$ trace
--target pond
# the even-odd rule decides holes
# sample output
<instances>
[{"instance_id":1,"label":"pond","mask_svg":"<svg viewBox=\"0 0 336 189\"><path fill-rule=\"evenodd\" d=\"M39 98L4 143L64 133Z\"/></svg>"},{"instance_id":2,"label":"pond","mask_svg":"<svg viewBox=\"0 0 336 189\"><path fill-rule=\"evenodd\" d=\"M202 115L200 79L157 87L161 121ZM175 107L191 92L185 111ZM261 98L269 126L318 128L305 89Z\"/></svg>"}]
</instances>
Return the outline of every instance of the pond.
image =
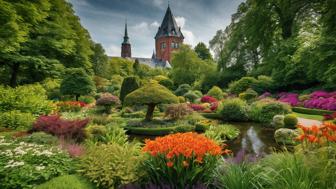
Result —
<instances>
[{"instance_id":1,"label":"pond","mask_svg":"<svg viewBox=\"0 0 336 189\"><path fill-rule=\"evenodd\" d=\"M234 155L238 154L240 152L245 154L246 155L250 155L258 157L263 156L269 154L275 150L279 149L279 145L275 142L274 137L274 129L265 127L259 124L255 123L251 123L247 122L249 123L229 123L237 127L240 131L241 132L237 139L228 142L227 141L228 147L232 151Z\"/></svg>"},{"instance_id":2,"label":"pond","mask_svg":"<svg viewBox=\"0 0 336 189\"><path fill-rule=\"evenodd\" d=\"M260 157L269 154L274 151L280 148L275 141L273 136L274 134L274 129L265 127L257 123L247 122L242 123L230 123L239 129L241 133L237 138L231 141L226 142L228 145L228 149L232 150L234 156L240 153L241 155L242 153L246 156ZM153 139L156 137L152 136L134 135L130 135L130 139L137 139L144 142L144 139Z\"/></svg>"}]
</instances>

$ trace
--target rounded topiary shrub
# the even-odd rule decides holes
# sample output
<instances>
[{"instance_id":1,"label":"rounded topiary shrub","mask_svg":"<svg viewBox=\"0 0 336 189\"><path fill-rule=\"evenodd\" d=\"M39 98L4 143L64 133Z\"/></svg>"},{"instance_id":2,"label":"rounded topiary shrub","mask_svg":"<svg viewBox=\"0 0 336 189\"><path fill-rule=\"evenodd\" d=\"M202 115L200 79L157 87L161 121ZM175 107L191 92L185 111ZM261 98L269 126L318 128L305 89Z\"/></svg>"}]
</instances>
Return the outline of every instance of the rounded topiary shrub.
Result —
<instances>
[{"instance_id":1,"label":"rounded topiary shrub","mask_svg":"<svg viewBox=\"0 0 336 189\"><path fill-rule=\"evenodd\" d=\"M265 99L254 102L251 105L249 113L249 118L253 121L270 124L272 120L275 115L283 115L287 114L291 112L291 107L287 104L272 100L268 99Z\"/></svg>"},{"instance_id":2,"label":"rounded topiary shrub","mask_svg":"<svg viewBox=\"0 0 336 189\"><path fill-rule=\"evenodd\" d=\"M280 128L284 127L284 115L275 115L273 118L271 125L275 128Z\"/></svg>"},{"instance_id":3,"label":"rounded topiary shrub","mask_svg":"<svg viewBox=\"0 0 336 189\"><path fill-rule=\"evenodd\" d=\"M295 137L296 139L299 135L299 132L296 130L289 129L285 128L279 128L281 129L277 129L274 134L275 141L279 144L288 145L293 145L297 143L297 141L295 141Z\"/></svg>"},{"instance_id":4,"label":"rounded topiary shrub","mask_svg":"<svg viewBox=\"0 0 336 189\"><path fill-rule=\"evenodd\" d=\"M287 114L284 118L284 124L286 128L288 128L292 129L296 128L296 126L298 122L297 116L294 114Z\"/></svg>"},{"instance_id":5,"label":"rounded topiary shrub","mask_svg":"<svg viewBox=\"0 0 336 189\"><path fill-rule=\"evenodd\" d=\"M242 77L242 78L229 84L229 91L234 94L239 94L245 91L249 88L254 84L258 82L257 81L255 78L251 77Z\"/></svg>"},{"instance_id":6,"label":"rounded topiary shrub","mask_svg":"<svg viewBox=\"0 0 336 189\"><path fill-rule=\"evenodd\" d=\"M250 101L257 98L258 94L257 92L250 88L248 89L244 92L239 94L239 98L243 100Z\"/></svg>"},{"instance_id":7,"label":"rounded topiary shrub","mask_svg":"<svg viewBox=\"0 0 336 189\"><path fill-rule=\"evenodd\" d=\"M208 91L207 95L210 96L211 96L217 99L218 100L222 99L223 97L223 91L221 90L222 89L216 86L214 86Z\"/></svg>"},{"instance_id":8,"label":"rounded topiary shrub","mask_svg":"<svg viewBox=\"0 0 336 189\"><path fill-rule=\"evenodd\" d=\"M219 108L219 111L218 111L222 119L226 121L246 121L248 118L248 106L246 102L240 99L236 98L234 99L229 99L224 101Z\"/></svg>"},{"instance_id":9,"label":"rounded topiary shrub","mask_svg":"<svg viewBox=\"0 0 336 189\"><path fill-rule=\"evenodd\" d=\"M169 89L173 89L174 85L173 81L171 79L165 78L167 79L163 79L159 81L159 84L164 86L168 88Z\"/></svg>"}]
</instances>

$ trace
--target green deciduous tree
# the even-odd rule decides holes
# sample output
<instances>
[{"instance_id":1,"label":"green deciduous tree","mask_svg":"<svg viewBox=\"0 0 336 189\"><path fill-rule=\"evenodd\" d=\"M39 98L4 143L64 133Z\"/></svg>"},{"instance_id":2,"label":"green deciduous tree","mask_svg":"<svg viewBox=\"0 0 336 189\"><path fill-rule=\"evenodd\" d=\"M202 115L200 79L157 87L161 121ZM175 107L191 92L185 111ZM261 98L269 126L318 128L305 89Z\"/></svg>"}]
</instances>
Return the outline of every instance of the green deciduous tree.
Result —
<instances>
[{"instance_id":1,"label":"green deciduous tree","mask_svg":"<svg viewBox=\"0 0 336 189\"><path fill-rule=\"evenodd\" d=\"M62 80L60 88L61 93L65 95L74 95L77 101L81 94L82 95L86 95L91 93L95 91L95 87L94 83L92 79L83 69L79 68L69 68L67 70L63 80Z\"/></svg>"},{"instance_id":2,"label":"green deciduous tree","mask_svg":"<svg viewBox=\"0 0 336 189\"><path fill-rule=\"evenodd\" d=\"M198 43L195 47L194 50L197 53L198 57L202 59L203 60L212 60L212 56L209 49L206 46L203 42Z\"/></svg>"}]
</instances>

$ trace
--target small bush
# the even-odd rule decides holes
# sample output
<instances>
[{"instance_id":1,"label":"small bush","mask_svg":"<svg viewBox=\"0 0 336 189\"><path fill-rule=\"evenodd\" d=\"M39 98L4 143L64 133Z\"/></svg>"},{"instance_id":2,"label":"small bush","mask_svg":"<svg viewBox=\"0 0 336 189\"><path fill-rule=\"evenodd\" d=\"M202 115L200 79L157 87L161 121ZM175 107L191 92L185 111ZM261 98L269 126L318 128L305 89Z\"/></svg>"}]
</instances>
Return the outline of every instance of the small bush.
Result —
<instances>
[{"instance_id":1,"label":"small bush","mask_svg":"<svg viewBox=\"0 0 336 189\"><path fill-rule=\"evenodd\" d=\"M112 122L114 119L108 116L102 115L92 115L94 116L90 116L91 123L99 125L106 125Z\"/></svg>"},{"instance_id":2,"label":"small bush","mask_svg":"<svg viewBox=\"0 0 336 189\"><path fill-rule=\"evenodd\" d=\"M214 86L208 91L207 95L211 96L217 99L218 100L222 99L223 97L223 92L219 87L215 86Z\"/></svg>"},{"instance_id":3,"label":"small bush","mask_svg":"<svg viewBox=\"0 0 336 189\"><path fill-rule=\"evenodd\" d=\"M114 96L109 93L106 93L102 94L100 98L96 101L96 105L99 106L105 107L104 108L104 112L106 113L110 113L113 106L120 105L120 101L118 97L116 96Z\"/></svg>"},{"instance_id":4,"label":"small bush","mask_svg":"<svg viewBox=\"0 0 336 189\"><path fill-rule=\"evenodd\" d=\"M248 102L257 98L258 97L258 93L252 89L250 88L248 89L244 92L239 94L239 98L243 100L248 101Z\"/></svg>"},{"instance_id":5,"label":"small bush","mask_svg":"<svg viewBox=\"0 0 336 189\"><path fill-rule=\"evenodd\" d=\"M30 135L16 139L23 142L39 144L44 145L54 145L58 144L58 138L49 134L42 132L35 132Z\"/></svg>"},{"instance_id":6,"label":"small bush","mask_svg":"<svg viewBox=\"0 0 336 189\"><path fill-rule=\"evenodd\" d=\"M0 113L0 128L18 129L21 130L27 130L31 129L35 118L31 113L24 113L20 111L16 110L13 110L11 111Z\"/></svg>"},{"instance_id":7,"label":"small bush","mask_svg":"<svg viewBox=\"0 0 336 189\"><path fill-rule=\"evenodd\" d=\"M235 139L240 133L239 129L238 129L232 125L227 124L223 124L223 125L210 126L210 128L205 132L205 136L212 139L220 144L221 144L226 141Z\"/></svg>"},{"instance_id":8,"label":"small bush","mask_svg":"<svg viewBox=\"0 0 336 189\"><path fill-rule=\"evenodd\" d=\"M171 90L173 89L174 85L173 81L171 79L165 78L167 79L163 79L159 81L159 84L166 87L167 88Z\"/></svg>"},{"instance_id":9,"label":"small bush","mask_svg":"<svg viewBox=\"0 0 336 189\"><path fill-rule=\"evenodd\" d=\"M254 121L264 123L271 123L272 120L275 115L282 115L287 114L291 112L291 107L287 104L267 99L263 99L255 102L251 104L251 105L249 113L249 118Z\"/></svg>"},{"instance_id":10,"label":"small bush","mask_svg":"<svg viewBox=\"0 0 336 189\"><path fill-rule=\"evenodd\" d=\"M217 102L217 99L211 96L204 96L201 98L201 102L206 103L212 103Z\"/></svg>"},{"instance_id":11,"label":"small bush","mask_svg":"<svg viewBox=\"0 0 336 189\"><path fill-rule=\"evenodd\" d=\"M175 92L175 95L180 96L182 96L186 93L191 89L191 86L187 84L182 84L175 90L174 94Z\"/></svg>"},{"instance_id":12,"label":"small bush","mask_svg":"<svg viewBox=\"0 0 336 189\"><path fill-rule=\"evenodd\" d=\"M236 98L234 99L225 100L220 106L218 111L222 119L226 121L246 121L248 117L247 116L248 110L248 106L246 102L240 99Z\"/></svg>"},{"instance_id":13,"label":"small bush","mask_svg":"<svg viewBox=\"0 0 336 189\"><path fill-rule=\"evenodd\" d=\"M298 122L297 116L294 114L287 114L284 118L284 126L287 128L291 129L295 129Z\"/></svg>"},{"instance_id":14,"label":"small bush","mask_svg":"<svg viewBox=\"0 0 336 189\"><path fill-rule=\"evenodd\" d=\"M178 96L179 102L180 103L185 103L186 101L185 97L181 96Z\"/></svg>"},{"instance_id":15,"label":"small bush","mask_svg":"<svg viewBox=\"0 0 336 189\"><path fill-rule=\"evenodd\" d=\"M129 144L126 148L115 143L111 143L109 144L103 144L89 148L86 153L81 159L81 166L80 172L99 188L117 188L123 185L137 181L142 175L138 168L141 163L143 158L141 155L138 145L133 145Z\"/></svg>"},{"instance_id":16,"label":"small bush","mask_svg":"<svg viewBox=\"0 0 336 189\"><path fill-rule=\"evenodd\" d=\"M79 99L79 101L83 102L87 104L90 104L94 102L95 100L95 98L91 96L80 96Z\"/></svg>"},{"instance_id":17,"label":"small bush","mask_svg":"<svg viewBox=\"0 0 336 189\"><path fill-rule=\"evenodd\" d=\"M92 183L91 183L84 178L76 175L64 175L51 179L51 180L36 187L35 189L93 189L95 188Z\"/></svg>"},{"instance_id":18,"label":"small bush","mask_svg":"<svg viewBox=\"0 0 336 189\"><path fill-rule=\"evenodd\" d=\"M33 131L41 131L66 139L72 139L76 141L80 141L84 139L84 127L88 124L89 120L88 119L80 120L67 120L61 119L59 115L52 115L50 116L40 116L35 122L33 127Z\"/></svg>"},{"instance_id":19,"label":"small bush","mask_svg":"<svg viewBox=\"0 0 336 189\"><path fill-rule=\"evenodd\" d=\"M167 117L174 120L180 119L192 113L192 109L186 104L175 104L173 105L169 105L166 109L165 113L165 117Z\"/></svg>"},{"instance_id":20,"label":"small bush","mask_svg":"<svg viewBox=\"0 0 336 189\"><path fill-rule=\"evenodd\" d=\"M272 126L275 128L283 128L285 124L284 123L284 115L275 115L273 118L272 122Z\"/></svg>"},{"instance_id":21,"label":"small bush","mask_svg":"<svg viewBox=\"0 0 336 189\"><path fill-rule=\"evenodd\" d=\"M193 91L189 91L182 96L186 97L184 98L190 102L195 102L195 100L199 98Z\"/></svg>"},{"instance_id":22,"label":"small bush","mask_svg":"<svg viewBox=\"0 0 336 189\"><path fill-rule=\"evenodd\" d=\"M275 131L274 136L275 141L279 144L286 145L294 145L298 143L298 142L299 141L295 140L299 135L299 131L291 129L284 128L280 128Z\"/></svg>"},{"instance_id":23,"label":"small bush","mask_svg":"<svg viewBox=\"0 0 336 189\"><path fill-rule=\"evenodd\" d=\"M257 80L255 78L251 77L242 77L242 78L229 84L229 91L234 94L239 94L247 90L247 89L252 87L252 85L257 83Z\"/></svg>"}]
</instances>

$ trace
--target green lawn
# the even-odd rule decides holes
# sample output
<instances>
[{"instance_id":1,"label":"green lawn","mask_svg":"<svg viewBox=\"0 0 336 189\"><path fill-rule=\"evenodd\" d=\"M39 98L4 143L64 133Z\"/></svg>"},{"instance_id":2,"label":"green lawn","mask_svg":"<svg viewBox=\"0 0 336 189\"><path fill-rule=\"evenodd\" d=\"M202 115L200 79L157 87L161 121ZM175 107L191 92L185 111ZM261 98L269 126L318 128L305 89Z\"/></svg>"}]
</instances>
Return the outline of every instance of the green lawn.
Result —
<instances>
[{"instance_id":1,"label":"green lawn","mask_svg":"<svg viewBox=\"0 0 336 189\"><path fill-rule=\"evenodd\" d=\"M294 114L298 117L309 119L311 119L321 121L323 120L323 116L319 115L315 115L307 114L298 113L294 112Z\"/></svg>"}]
</instances>

